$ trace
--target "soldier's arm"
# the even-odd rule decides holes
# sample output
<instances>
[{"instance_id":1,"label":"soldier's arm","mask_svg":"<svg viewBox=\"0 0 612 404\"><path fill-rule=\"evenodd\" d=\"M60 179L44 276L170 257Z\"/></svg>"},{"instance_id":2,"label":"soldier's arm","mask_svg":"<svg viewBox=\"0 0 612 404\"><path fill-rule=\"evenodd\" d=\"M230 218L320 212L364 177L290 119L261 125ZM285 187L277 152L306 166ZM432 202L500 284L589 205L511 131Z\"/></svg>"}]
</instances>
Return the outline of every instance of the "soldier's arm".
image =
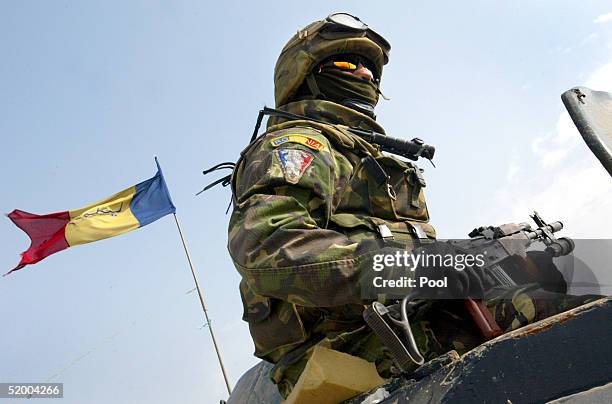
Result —
<instances>
[{"instance_id":1,"label":"soldier's arm","mask_svg":"<svg viewBox=\"0 0 612 404\"><path fill-rule=\"evenodd\" d=\"M360 262L364 259L356 254L358 243L351 241L342 233L327 229L333 206L352 172L352 166L346 158L333 150L324 136L315 132L304 135L322 146L319 150L296 142L285 142L275 147L272 141L276 136L268 136L254 150L250 151L236 173L235 205L229 228L229 251L236 266L254 292L263 296L280 299L304 306L333 306L351 303L362 303L359 286Z\"/></svg>"}]
</instances>

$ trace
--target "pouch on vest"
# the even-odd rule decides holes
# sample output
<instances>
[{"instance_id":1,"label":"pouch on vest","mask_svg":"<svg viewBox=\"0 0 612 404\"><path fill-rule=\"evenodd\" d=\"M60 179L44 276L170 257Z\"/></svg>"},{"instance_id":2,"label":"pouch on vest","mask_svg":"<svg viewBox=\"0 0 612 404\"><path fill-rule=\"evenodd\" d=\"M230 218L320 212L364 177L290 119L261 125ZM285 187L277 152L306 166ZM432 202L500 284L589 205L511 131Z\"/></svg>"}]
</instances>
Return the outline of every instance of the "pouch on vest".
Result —
<instances>
[{"instance_id":1,"label":"pouch on vest","mask_svg":"<svg viewBox=\"0 0 612 404\"><path fill-rule=\"evenodd\" d=\"M366 155L355 168L352 177L343 192L341 202L335 210L341 212L351 211L363 212L375 217L392 221L412 220L425 222L429 220L429 216L422 188L425 184L420 169L410 162L404 162L388 156L380 156L376 158Z\"/></svg>"}]
</instances>

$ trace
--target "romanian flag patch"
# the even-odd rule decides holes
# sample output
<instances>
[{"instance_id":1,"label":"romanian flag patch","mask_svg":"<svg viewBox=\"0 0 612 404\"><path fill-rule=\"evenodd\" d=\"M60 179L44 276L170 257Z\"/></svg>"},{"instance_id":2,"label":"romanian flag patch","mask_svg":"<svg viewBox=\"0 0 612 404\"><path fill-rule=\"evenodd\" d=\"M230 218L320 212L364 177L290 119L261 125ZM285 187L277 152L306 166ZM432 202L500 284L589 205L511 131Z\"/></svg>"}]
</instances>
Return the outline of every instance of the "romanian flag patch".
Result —
<instances>
[{"instance_id":1,"label":"romanian flag patch","mask_svg":"<svg viewBox=\"0 0 612 404\"><path fill-rule=\"evenodd\" d=\"M315 157L312 154L306 151L295 149L278 149L275 153L279 161L286 181L292 184L297 184L306 170L310 165Z\"/></svg>"}]
</instances>

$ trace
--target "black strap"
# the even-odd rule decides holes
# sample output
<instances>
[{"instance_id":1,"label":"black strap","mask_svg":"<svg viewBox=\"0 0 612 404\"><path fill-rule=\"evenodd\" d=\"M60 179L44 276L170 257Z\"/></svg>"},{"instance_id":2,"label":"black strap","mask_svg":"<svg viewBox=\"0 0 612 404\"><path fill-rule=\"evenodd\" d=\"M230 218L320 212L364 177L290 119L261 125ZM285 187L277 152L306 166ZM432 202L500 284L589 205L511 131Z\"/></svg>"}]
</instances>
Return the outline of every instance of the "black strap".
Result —
<instances>
[{"instance_id":1,"label":"black strap","mask_svg":"<svg viewBox=\"0 0 612 404\"><path fill-rule=\"evenodd\" d=\"M232 174L229 174L209 184L196 194L196 196L213 187L220 184L224 187L228 186L231 181ZM218 170L229 169L233 171L235 167L235 163L231 162L224 162L216 165L208 169L203 170L203 174L206 175L210 173Z\"/></svg>"},{"instance_id":2,"label":"black strap","mask_svg":"<svg viewBox=\"0 0 612 404\"><path fill-rule=\"evenodd\" d=\"M264 110L260 110L258 115L255 127L253 133L251 137L250 142L251 143L254 141L257 136L257 134L261 125L264 114L265 116L265 111L264 111L267 107L264 106Z\"/></svg>"},{"instance_id":3,"label":"black strap","mask_svg":"<svg viewBox=\"0 0 612 404\"><path fill-rule=\"evenodd\" d=\"M306 82L313 96L317 99L325 99L324 95L320 90L316 82L316 80L312 72L310 74L306 76Z\"/></svg>"},{"instance_id":4,"label":"black strap","mask_svg":"<svg viewBox=\"0 0 612 404\"><path fill-rule=\"evenodd\" d=\"M216 165L208 169L203 170L203 174L205 175L217 170L224 169L231 169L233 170L235 166L235 162L224 162Z\"/></svg>"},{"instance_id":5,"label":"black strap","mask_svg":"<svg viewBox=\"0 0 612 404\"><path fill-rule=\"evenodd\" d=\"M221 183L223 187L225 187L230 184L231 178L231 174L230 174L215 181L209 184L196 194L196 196L213 187L220 183Z\"/></svg>"}]
</instances>

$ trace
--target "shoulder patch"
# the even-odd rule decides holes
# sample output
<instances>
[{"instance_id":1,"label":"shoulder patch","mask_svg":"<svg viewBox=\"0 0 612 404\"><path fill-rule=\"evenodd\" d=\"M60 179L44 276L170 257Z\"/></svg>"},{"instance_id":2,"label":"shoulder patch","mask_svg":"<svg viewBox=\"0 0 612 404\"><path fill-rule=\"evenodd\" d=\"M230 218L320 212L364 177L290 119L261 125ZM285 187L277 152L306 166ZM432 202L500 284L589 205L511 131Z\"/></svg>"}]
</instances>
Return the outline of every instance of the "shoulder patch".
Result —
<instances>
[{"instance_id":1,"label":"shoulder patch","mask_svg":"<svg viewBox=\"0 0 612 404\"><path fill-rule=\"evenodd\" d=\"M287 135L280 136L272 140L270 144L274 147L277 147L283 144L288 143L298 143L317 151L326 150L326 146L319 141L311 137L305 135L299 134L285 134Z\"/></svg>"},{"instance_id":2,"label":"shoulder patch","mask_svg":"<svg viewBox=\"0 0 612 404\"><path fill-rule=\"evenodd\" d=\"M277 149L274 154L278 157L286 182L293 184L297 184L305 171L307 169L314 159L314 155L306 151L295 149Z\"/></svg>"}]
</instances>

